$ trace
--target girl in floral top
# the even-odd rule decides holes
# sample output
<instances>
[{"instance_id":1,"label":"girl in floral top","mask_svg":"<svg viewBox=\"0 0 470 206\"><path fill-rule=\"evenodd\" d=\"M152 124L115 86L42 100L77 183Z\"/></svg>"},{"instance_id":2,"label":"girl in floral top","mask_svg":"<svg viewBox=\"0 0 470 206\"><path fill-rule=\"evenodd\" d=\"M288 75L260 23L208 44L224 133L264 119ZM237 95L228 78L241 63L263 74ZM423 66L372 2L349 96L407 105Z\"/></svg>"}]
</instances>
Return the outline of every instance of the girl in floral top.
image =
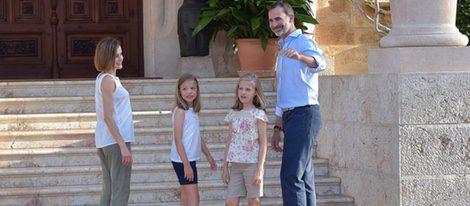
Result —
<instances>
[{"instance_id":1,"label":"girl in floral top","mask_svg":"<svg viewBox=\"0 0 470 206\"><path fill-rule=\"evenodd\" d=\"M236 90L236 100L232 109L225 118L229 125L229 134L224 155L223 172L222 176L224 183L228 184L227 192L226 205L230 206L239 205L239 200L241 196L247 196L249 206L261 205L260 197L263 197L263 184L264 164L267 151L267 124L268 120L265 112L266 102L261 86L260 82L256 75L252 73L248 73L239 79ZM229 171L229 162L231 166Z\"/></svg>"}]
</instances>

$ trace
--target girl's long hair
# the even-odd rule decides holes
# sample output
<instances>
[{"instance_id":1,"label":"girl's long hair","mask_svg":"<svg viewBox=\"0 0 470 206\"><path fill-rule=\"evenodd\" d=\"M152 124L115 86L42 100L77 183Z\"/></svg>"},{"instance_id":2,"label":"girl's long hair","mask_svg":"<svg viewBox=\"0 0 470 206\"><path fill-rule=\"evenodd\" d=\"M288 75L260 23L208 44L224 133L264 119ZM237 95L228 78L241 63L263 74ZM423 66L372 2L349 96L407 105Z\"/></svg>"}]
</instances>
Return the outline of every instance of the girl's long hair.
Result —
<instances>
[{"instance_id":1,"label":"girl's long hair","mask_svg":"<svg viewBox=\"0 0 470 206\"><path fill-rule=\"evenodd\" d=\"M266 107L266 99L262 89L261 83L259 79L256 74L252 73L248 73L244 75L238 80L238 82L235 91L235 103L232 108L233 109L237 111L239 111L243 109L243 104L239 99L238 97L239 93L239 86L241 81L248 81L254 83L255 87L255 96L253 99L253 103L255 107L264 111L265 111Z\"/></svg>"},{"instance_id":2,"label":"girl's long hair","mask_svg":"<svg viewBox=\"0 0 470 206\"><path fill-rule=\"evenodd\" d=\"M192 106L195 113L199 112L201 108L200 97L200 93L199 84L197 79L194 75L187 73L183 73L180 77L177 82L176 92L175 97L176 106L181 109L188 110L190 107L188 103L184 100L181 94L180 89L181 86L184 82L193 80L196 84L197 90L196 98L194 100Z\"/></svg>"}]
</instances>

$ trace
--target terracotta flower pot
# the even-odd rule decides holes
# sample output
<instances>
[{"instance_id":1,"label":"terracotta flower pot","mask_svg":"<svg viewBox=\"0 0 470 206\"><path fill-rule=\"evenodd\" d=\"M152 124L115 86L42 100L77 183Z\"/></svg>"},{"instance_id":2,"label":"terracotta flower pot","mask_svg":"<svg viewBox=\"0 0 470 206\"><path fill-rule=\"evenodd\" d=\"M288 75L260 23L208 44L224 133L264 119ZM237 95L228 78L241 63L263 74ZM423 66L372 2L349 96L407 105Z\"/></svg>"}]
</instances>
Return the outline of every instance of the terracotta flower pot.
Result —
<instances>
[{"instance_id":1,"label":"terracotta flower pot","mask_svg":"<svg viewBox=\"0 0 470 206\"><path fill-rule=\"evenodd\" d=\"M279 48L277 43L277 39L269 39L268 41L266 50L262 51L261 42L259 39L238 39L237 41L238 55L240 63L241 71L237 71L240 77L249 72L252 72L256 74L260 77L271 77L275 76L276 58L279 51Z\"/></svg>"}]
</instances>

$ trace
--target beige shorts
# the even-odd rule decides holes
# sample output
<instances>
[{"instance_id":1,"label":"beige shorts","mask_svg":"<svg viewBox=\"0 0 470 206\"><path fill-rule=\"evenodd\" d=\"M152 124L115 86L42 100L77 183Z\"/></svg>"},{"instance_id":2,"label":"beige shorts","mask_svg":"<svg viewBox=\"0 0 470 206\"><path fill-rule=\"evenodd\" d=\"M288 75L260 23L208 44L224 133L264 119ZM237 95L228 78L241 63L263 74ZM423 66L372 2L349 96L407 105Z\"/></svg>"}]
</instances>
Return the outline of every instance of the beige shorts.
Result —
<instances>
[{"instance_id":1,"label":"beige shorts","mask_svg":"<svg viewBox=\"0 0 470 206\"><path fill-rule=\"evenodd\" d=\"M248 198L263 197L263 179L260 184L256 185L252 184L252 178L256 171L257 163L231 163L230 172L230 177L227 190L227 197L238 197L247 196Z\"/></svg>"}]
</instances>

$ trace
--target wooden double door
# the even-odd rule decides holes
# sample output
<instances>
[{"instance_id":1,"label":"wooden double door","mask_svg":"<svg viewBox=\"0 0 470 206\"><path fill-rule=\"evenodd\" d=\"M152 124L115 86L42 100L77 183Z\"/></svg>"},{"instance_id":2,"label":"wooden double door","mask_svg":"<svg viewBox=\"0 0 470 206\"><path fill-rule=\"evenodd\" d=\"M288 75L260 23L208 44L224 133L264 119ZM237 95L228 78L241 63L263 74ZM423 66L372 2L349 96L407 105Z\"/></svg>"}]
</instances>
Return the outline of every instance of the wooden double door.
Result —
<instances>
[{"instance_id":1,"label":"wooden double door","mask_svg":"<svg viewBox=\"0 0 470 206\"><path fill-rule=\"evenodd\" d=\"M143 76L142 15L142 0L0 0L0 79L30 79L53 78L94 78L97 73L94 68L93 59L96 44L102 37L111 36L120 39L124 55L123 70L118 73L123 77L136 77Z\"/></svg>"}]
</instances>

